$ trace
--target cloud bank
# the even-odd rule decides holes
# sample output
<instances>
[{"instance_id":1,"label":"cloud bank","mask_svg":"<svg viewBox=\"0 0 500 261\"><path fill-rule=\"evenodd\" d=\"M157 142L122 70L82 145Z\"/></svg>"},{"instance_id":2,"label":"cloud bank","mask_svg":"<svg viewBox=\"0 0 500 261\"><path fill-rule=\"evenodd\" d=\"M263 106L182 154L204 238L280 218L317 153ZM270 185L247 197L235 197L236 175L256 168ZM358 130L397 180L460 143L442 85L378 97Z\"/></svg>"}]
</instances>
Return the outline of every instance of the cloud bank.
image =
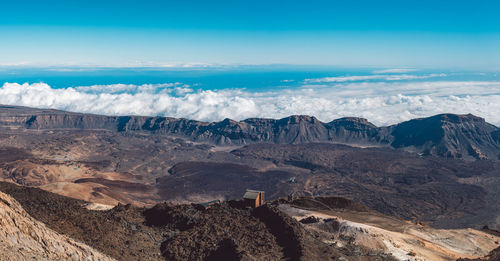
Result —
<instances>
[{"instance_id":1,"label":"cloud bank","mask_svg":"<svg viewBox=\"0 0 500 261\"><path fill-rule=\"evenodd\" d=\"M395 68L393 69L389 69L377 70L373 71L374 74L378 74L395 73L406 73L410 72L417 71L416 69L408 68Z\"/></svg>"},{"instance_id":2,"label":"cloud bank","mask_svg":"<svg viewBox=\"0 0 500 261\"><path fill-rule=\"evenodd\" d=\"M391 124L418 117L424 117L440 113L471 113L485 118L491 123L500 127L500 82L492 81L449 81L401 82L388 80L381 82L317 81L306 81L299 87L278 91L253 92L242 89L202 90L180 83L151 84L139 85L121 84L72 87L57 89L43 83L24 84L12 83L5 83L0 88L0 104L15 105L111 115L142 115L180 117L205 121L217 121L226 118L240 120L253 117L279 118L297 114L313 115L325 122L341 117L348 116L364 117L379 126Z\"/></svg>"},{"instance_id":3,"label":"cloud bank","mask_svg":"<svg viewBox=\"0 0 500 261\"><path fill-rule=\"evenodd\" d=\"M375 75L353 76L348 76L326 77L320 78L306 79L305 82L314 83L342 82L365 81L371 80L394 81L410 80L425 79L439 77L445 77L447 74L439 74L417 75L402 74L388 75Z\"/></svg>"}]
</instances>

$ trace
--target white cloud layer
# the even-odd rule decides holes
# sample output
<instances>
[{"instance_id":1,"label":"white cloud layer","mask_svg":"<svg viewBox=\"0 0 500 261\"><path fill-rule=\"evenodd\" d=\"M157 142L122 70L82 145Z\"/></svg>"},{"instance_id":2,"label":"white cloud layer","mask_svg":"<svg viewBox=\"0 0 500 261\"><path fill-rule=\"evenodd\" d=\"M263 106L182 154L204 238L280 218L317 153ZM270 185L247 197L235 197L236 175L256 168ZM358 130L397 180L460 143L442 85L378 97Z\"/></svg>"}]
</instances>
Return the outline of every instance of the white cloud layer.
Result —
<instances>
[{"instance_id":1,"label":"white cloud layer","mask_svg":"<svg viewBox=\"0 0 500 261\"><path fill-rule=\"evenodd\" d=\"M178 83L136 85L117 84L57 89L43 83L26 84L6 83L0 88L0 104L17 105L44 108L51 108L79 112L113 115L158 115L208 121L216 121L228 118L239 120L251 117L280 118L295 114L313 115L325 122L344 116L356 116L366 118L379 126L391 124L418 117L425 117L440 113L471 113L485 118L491 123L500 126L500 82L492 81L456 81L400 82L390 80L386 82L308 82L303 86L282 91L252 92L240 89L212 90L196 90L189 86Z\"/></svg>"},{"instance_id":2,"label":"white cloud layer","mask_svg":"<svg viewBox=\"0 0 500 261\"><path fill-rule=\"evenodd\" d=\"M406 73L410 72L417 71L416 69L408 68L396 68L392 69L387 69L377 70L373 71L374 74L378 74L395 73Z\"/></svg>"},{"instance_id":3,"label":"white cloud layer","mask_svg":"<svg viewBox=\"0 0 500 261\"><path fill-rule=\"evenodd\" d=\"M366 81L371 80L394 81L410 80L425 79L439 77L444 77L447 75L442 73L440 74L414 75L405 74L383 75L375 75L353 76L346 76L326 77L320 78L306 79L305 82L312 83L320 83L343 82Z\"/></svg>"}]
</instances>

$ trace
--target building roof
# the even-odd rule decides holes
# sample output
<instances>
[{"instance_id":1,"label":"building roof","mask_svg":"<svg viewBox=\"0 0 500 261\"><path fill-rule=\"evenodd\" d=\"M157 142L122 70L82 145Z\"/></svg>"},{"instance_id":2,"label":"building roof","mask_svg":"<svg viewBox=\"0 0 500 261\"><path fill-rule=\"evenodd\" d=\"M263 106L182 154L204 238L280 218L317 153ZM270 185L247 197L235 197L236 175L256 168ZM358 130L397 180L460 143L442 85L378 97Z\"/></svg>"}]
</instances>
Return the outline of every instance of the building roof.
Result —
<instances>
[{"instance_id":1,"label":"building roof","mask_svg":"<svg viewBox=\"0 0 500 261\"><path fill-rule=\"evenodd\" d=\"M243 198L246 199L257 199L260 193L263 193L263 191L251 190L247 189L247 190L244 195Z\"/></svg>"}]
</instances>

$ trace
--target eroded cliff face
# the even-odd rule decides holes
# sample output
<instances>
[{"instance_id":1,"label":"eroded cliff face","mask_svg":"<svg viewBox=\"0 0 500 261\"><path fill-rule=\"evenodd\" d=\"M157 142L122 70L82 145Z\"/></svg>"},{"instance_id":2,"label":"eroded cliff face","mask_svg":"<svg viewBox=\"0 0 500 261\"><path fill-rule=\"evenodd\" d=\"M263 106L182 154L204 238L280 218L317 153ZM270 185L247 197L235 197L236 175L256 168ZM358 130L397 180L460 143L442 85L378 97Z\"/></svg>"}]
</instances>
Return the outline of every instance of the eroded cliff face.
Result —
<instances>
[{"instance_id":1,"label":"eroded cliff face","mask_svg":"<svg viewBox=\"0 0 500 261\"><path fill-rule=\"evenodd\" d=\"M93 129L107 129L112 130L116 128L116 121L118 117L111 117L98 115L74 113L47 109L33 109L24 107L10 106L0 106L0 127L12 129Z\"/></svg>"},{"instance_id":2,"label":"eroded cliff face","mask_svg":"<svg viewBox=\"0 0 500 261\"><path fill-rule=\"evenodd\" d=\"M387 145L389 142L387 132L387 128L383 127L378 127L371 123L366 119L362 118L350 117L346 117L344 118L337 119L326 124L329 128L329 135L333 141L340 143L351 144L365 144L367 145L372 144Z\"/></svg>"},{"instance_id":3,"label":"eroded cliff face","mask_svg":"<svg viewBox=\"0 0 500 261\"><path fill-rule=\"evenodd\" d=\"M500 144L500 129L496 129L498 130L492 132L491 135L493 139L494 139L497 144Z\"/></svg>"},{"instance_id":4,"label":"eroded cliff face","mask_svg":"<svg viewBox=\"0 0 500 261\"><path fill-rule=\"evenodd\" d=\"M114 132L142 132L175 135L195 141L224 146L260 143L289 144L298 144L316 142L328 142L367 146L384 146L407 150L425 154L451 158L480 159L487 159L498 160L500 156L500 130L495 126L488 123L482 118L471 115L442 114L426 118L416 119L386 127L377 127L365 119L352 117L343 118L324 123L313 117L300 115L296 115L277 120L256 118L238 121L228 119L218 122L203 122L191 120L162 117L128 116L108 116L74 113L52 110L45 110L8 106L0 106L0 128L19 129L93 129L106 130Z\"/></svg>"},{"instance_id":5,"label":"eroded cliff face","mask_svg":"<svg viewBox=\"0 0 500 261\"><path fill-rule=\"evenodd\" d=\"M82 243L76 241L66 236L59 234L48 228L42 223L36 220L26 213L16 200L4 193L0 191L0 253L2 253L2 260L81 260L115 260L107 256Z\"/></svg>"},{"instance_id":6,"label":"eroded cliff face","mask_svg":"<svg viewBox=\"0 0 500 261\"><path fill-rule=\"evenodd\" d=\"M390 127L393 138L392 146L396 148L405 148L412 147L426 154L435 155L452 158L465 158L470 157L478 159L494 159L498 157L500 146L494 135L498 128L488 123L482 118L470 114L466 115L442 114L431 117L411 120Z\"/></svg>"}]
</instances>

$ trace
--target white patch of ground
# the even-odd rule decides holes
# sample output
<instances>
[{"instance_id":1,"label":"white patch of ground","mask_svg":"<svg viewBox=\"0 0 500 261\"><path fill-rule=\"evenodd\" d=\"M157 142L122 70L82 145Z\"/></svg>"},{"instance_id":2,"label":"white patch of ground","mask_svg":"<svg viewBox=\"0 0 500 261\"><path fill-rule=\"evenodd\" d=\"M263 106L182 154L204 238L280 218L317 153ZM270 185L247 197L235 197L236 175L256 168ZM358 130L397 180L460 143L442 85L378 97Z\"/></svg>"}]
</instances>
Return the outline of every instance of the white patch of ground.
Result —
<instances>
[{"instance_id":1,"label":"white patch of ground","mask_svg":"<svg viewBox=\"0 0 500 261\"><path fill-rule=\"evenodd\" d=\"M84 207L90 210L103 211L108 210L113 208L115 206L102 204L96 203L89 203Z\"/></svg>"},{"instance_id":2,"label":"white patch of ground","mask_svg":"<svg viewBox=\"0 0 500 261\"><path fill-rule=\"evenodd\" d=\"M430 227L412 223L405 221L379 215L376 218L368 216L366 212L350 212L328 213L301 209L286 205L280 205L280 209L291 216L299 220L306 217L312 216L323 219L333 218L337 220L340 224L338 232L332 233L333 238L337 239L333 243L340 245L345 244L341 238L350 237L354 238L354 243L376 250L381 250L392 255L399 260L455 260L460 257L467 258L475 258L487 255L490 251L499 246L500 238L474 229L435 229ZM319 224L324 221L304 226L310 229L320 230ZM346 219L346 217L354 217L356 222ZM361 222L364 218L368 224Z\"/></svg>"}]
</instances>

